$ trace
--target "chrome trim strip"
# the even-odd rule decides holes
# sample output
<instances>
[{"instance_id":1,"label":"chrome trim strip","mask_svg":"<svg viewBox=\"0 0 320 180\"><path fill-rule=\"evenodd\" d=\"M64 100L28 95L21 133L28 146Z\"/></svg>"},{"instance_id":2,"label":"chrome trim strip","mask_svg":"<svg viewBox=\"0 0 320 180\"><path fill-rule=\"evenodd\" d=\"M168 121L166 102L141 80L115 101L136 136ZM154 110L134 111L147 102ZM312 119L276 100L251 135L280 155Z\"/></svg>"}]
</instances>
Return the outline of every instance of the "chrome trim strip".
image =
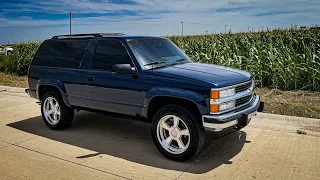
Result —
<instances>
[{"instance_id":1,"label":"chrome trim strip","mask_svg":"<svg viewBox=\"0 0 320 180\"><path fill-rule=\"evenodd\" d=\"M245 84L252 82L254 79L252 78L251 80L238 84L233 85L225 87L219 88L211 88L211 91L216 90L216 91L219 90L223 90L235 87Z\"/></svg>"},{"instance_id":2,"label":"chrome trim strip","mask_svg":"<svg viewBox=\"0 0 320 180\"><path fill-rule=\"evenodd\" d=\"M226 123L220 124L207 123L203 122L203 127L204 125L205 129L212 131L220 131L224 129L229 127L234 126L237 124L238 124L238 120L234 120Z\"/></svg>"}]
</instances>

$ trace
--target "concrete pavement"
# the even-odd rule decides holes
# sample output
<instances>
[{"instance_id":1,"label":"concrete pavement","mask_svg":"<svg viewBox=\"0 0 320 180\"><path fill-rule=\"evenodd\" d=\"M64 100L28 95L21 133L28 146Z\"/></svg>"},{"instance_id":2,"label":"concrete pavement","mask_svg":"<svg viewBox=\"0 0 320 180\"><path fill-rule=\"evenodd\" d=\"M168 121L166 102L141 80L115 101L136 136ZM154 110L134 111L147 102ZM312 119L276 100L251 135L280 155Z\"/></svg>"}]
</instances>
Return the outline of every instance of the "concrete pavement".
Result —
<instances>
[{"instance_id":1,"label":"concrete pavement","mask_svg":"<svg viewBox=\"0 0 320 180\"><path fill-rule=\"evenodd\" d=\"M320 125L320 120L267 114L260 114L252 120L249 126L238 132L219 139L209 132L203 149L198 156L187 162L176 162L168 160L159 153L153 144L150 132L150 125L144 123L84 112L77 113L72 127L62 131L52 131L46 127L40 115L40 107L19 88L0 87L0 179L117 179L308 179L313 180L320 177L320 132L318 132ZM306 131L308 135L300 135L295 132L299 129Z\"/></svg>"}]
</instances>

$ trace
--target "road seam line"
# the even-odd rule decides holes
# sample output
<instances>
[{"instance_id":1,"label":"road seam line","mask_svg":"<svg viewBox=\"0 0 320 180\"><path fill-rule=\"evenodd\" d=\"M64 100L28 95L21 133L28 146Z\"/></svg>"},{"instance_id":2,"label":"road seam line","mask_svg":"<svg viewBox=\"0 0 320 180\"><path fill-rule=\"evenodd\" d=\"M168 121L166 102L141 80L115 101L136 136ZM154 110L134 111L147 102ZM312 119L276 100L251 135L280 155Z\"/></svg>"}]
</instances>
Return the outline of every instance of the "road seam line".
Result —
<instances>
[{"instance_id":1,"label":"road seam line","mask_svg":"<svg viewBox=\"0 0 320 180\"><path fill-rule=\"evenodd\" d=\"M29 138L15 143L11 143L0 139L0 141L7 144L10 144L4 147L0 148L0 151L8 147L9 147L20 144L21 143L22 143L32 140L39 138L40 137L31 137L33 138ZM48 133L44 133L46 134L42 134L45 135L50 134Z\"/></svg>"},{"instance_id":2,"label":"road seam line","mask_svg":"<svg viewBox=\"0 0 320 180\"><path fill-rule=\"evenodd\" d=\"M33 149L21 146L15 143L16 144L11 143L6 141L0 140L1 141L8 144L11 144L11 146L19 147L19 148L34 152L40 154L63 161L77 165L83 167L90 169L95 170L99 172L105 173L111 175L115 176L129 180L134 180L130 178L129 178L119 175L112 173L96 168L85 165L75 162L68 160L52 155L35 150L33 150ZM7 145L6 147L8 147Z\"/></svg>"}]
</instances>

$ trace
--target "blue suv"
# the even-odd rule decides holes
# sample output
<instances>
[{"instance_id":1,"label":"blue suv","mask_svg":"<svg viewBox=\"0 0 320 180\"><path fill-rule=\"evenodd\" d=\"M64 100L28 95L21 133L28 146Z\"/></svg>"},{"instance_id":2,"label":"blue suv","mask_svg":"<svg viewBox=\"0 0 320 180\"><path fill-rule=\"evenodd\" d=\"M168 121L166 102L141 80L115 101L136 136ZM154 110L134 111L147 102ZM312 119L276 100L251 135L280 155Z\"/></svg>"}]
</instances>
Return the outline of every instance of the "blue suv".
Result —
<instances>
[{"instance_id":1,"label":"blue suv","mask_svg":"<svg viewBox=\"0 0 320 180\"><path fill-rule=\"evenodd\" d=\"M118 33L100 33L98 34L83 34L55 36L43 42L33 59L28 71L28 80L29 86L26 92L32 97L41 101L41 111L44 122L50 128L56 130L65 128L71 125L75 111L83 110L115 115L126 116L153 124L151 131L155 146L165 156L170 159L180 161L189 159L199 152L203 145L205 137L205 129L221 133L230 130L236 131L246 126L257 111L263 111L263 103L258 95L253 93L254 79L252 74L245 71L209 64L196 63L172 42L166 38L141 36L129 36Z\"/></svg>"}]
</instances>

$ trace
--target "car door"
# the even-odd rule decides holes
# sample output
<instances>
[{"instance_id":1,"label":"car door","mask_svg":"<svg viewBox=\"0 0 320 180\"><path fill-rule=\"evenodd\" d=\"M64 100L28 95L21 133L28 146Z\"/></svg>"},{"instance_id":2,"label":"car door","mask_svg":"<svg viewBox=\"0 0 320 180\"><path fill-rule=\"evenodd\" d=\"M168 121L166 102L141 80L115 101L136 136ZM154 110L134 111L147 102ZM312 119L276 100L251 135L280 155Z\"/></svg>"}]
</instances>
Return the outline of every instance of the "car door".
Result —
<instances>
[{"instance_id":1,"label":"car door","mask_svg":"<svg viewBox=\"0 0 320 180\"><path fill-rule=\"evenodd\" d=\"M91 70L88 71L87 78L87 86L86 95L88 108L123 114L132 115L141 114L142 101L141 98L141 79L139 79L139 74L118 74L114 72L112 67L116 64L130 64L133 68L135 66L126 49L120 40L112 39L99 40L96 46L95 54L92 61Z\"/></svg>"}]
</instances>

